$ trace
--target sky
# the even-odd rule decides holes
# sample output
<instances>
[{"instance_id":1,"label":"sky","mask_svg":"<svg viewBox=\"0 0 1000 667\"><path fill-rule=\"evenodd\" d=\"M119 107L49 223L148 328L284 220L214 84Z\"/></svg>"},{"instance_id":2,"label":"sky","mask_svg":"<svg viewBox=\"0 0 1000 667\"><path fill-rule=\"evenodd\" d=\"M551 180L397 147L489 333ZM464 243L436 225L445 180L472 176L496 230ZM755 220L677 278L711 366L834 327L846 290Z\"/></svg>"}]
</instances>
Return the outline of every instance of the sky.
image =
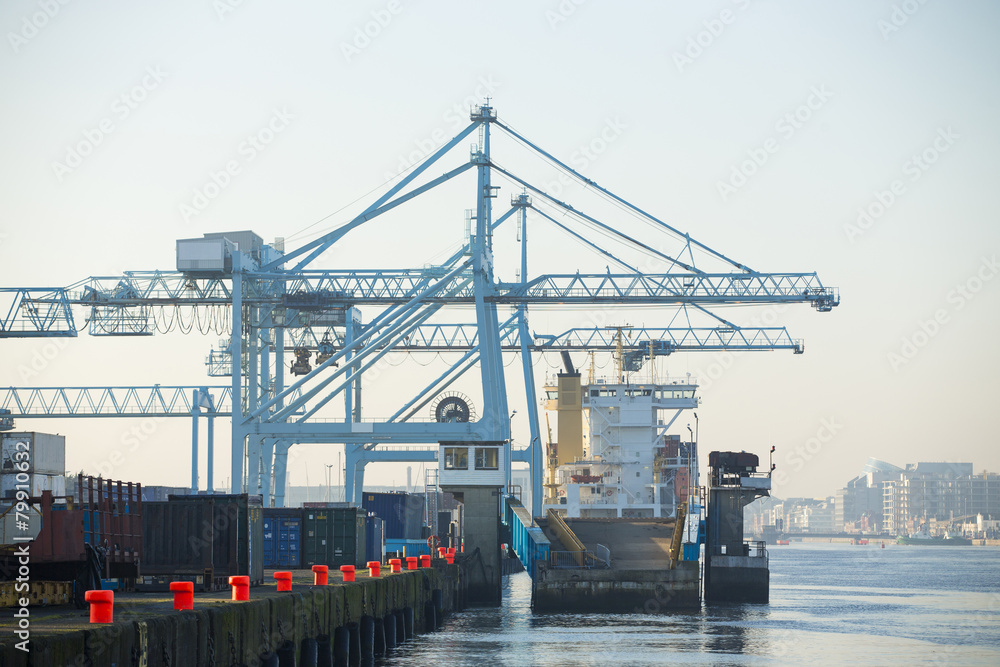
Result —
<instances>
[{"instance_id":1,"label":"sky","mask_svg":"<svg viewBox=\"0 0 1000 667\"><path fill-rule=\"evenodd\" d=\"M824 285L839 288L842 302L832 313L819 313L806 306L720 309L738 324L783 326L805 342L805 354L694 352L662 359L660 372L700 378L702 399L697 422L701 449L776 450L775 496L828 496L858 474L870 455L893 462L972 461L978 470L1000 471L996 410L1000 361L995 342L1000 316L998 188L1000 85L1000 7L990 2L865 1L561 2L264 2L260 0L187 0L159 3L9 0L0 11L0 287L62 286L88 277L175 267L175 240L217 231L252 229L267 241L283 236L289 250L350 219L397 175L468 125L468 108L488 95L501 120L597 182L694 238L761 272L817 272ZM207 377L203 359L219 337L173 333L142 338L4 339L0 361L0 387L224 383ZM17 428L66 434L67 468L150 484L185 485L190 478L190 421L20 419ZM474 181L467 178L350 235L314 263L315 268L405 268L441 261L463 241L463 213L474 206ZM545 223L529 221L529 272L604 271L608 261ZM496 138L494 159L555 194L579 198L622 230L637 228L514 143ZM365 417L387 416L443 362L410 356L366 384ZM552 333L583 323L667 325L674 311L650 308L614 311L581 308L531 311L532 329ZM295 447L289 483L323 483L323 466L336 461L338 444ZM506 370L516 445L530 442L518 358ZM513 226L495 236L498 276L513 281L518 254ZM228 427L220 423L214 483L224 485L229 472ZM472 135L428 173L433 176L464 162ZM676 240L647 226L637 232L653 247L676 251ZM368 478L378 484L405 479L398 467L372 466ZM535 358L536 383L560 367L558 354ZM500 178L499 210L517 188ZM478 379L458 387L477 402Z\"/></svg>"}]
</instances>

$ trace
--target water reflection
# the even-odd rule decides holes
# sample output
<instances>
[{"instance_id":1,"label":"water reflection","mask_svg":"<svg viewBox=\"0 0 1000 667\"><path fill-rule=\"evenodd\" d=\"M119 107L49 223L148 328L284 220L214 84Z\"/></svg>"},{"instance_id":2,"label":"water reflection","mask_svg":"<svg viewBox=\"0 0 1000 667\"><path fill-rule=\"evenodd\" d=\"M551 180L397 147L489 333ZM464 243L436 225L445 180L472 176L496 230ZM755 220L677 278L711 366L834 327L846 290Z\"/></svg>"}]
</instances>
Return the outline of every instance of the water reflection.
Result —
<instances>
[{"instance_id":1,"label":"water reflection","mask_svg":"<svg viewBox=\"0 0 1000 667\"><path fill-rule=\"evenodd\" d=\"M378 664L407 666L443 664L458 666L633 665L686 664L710 665L847 664L859 659L866 664L926 664L941 660L949 664L1000 665L1000 549L975 549L958 557L897 548L862 554L851 546L820 545L787 549L772 556L771 603L767 605L716 605L664 614L531 614L531 580L525 573L506 578L502 607L469 610L450 616L444 631L419 637L396 650L394 655Z\"/></svg>"},{"instance_id":2,"label":"water reflection","mask_svg":"<svg viewBox=\"0 0 1000 667\"><path fill-rule=\"evenodd\" d=\"M768 635L760 630L767 623L770 610L767 605L753 604L716 604L703 607L699 630L702 637L702 651L717 654L746 655L769 655Z\"/></svg>"}]
</instances>

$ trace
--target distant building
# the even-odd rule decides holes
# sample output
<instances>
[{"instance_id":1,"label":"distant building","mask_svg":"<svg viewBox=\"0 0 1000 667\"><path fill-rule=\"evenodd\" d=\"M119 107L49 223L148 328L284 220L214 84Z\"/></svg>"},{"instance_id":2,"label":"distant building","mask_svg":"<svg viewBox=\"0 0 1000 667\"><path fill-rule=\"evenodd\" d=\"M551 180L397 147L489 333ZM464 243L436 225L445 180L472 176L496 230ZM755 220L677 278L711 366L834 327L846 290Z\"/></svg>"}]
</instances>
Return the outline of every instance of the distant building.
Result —
<instances>
[{"instance_id":1,"label":"distant building","mask_svg":"<svg viewBox=\"0 0 1000 667\"><path fill-rule=\"evenodd\" d=\"M902 534L913 532L925 523L957 520L969 516L971 507L970 483L973 471L973 463L923 462L909 465L893 479L883 482L883 518L886 531L892 534Z\"/></svg>"},{"instance_id":2,"label":"distant building","mask_svg":"<svg viewBox=\"0 0 1000 667\"><path fill-rule=\"evenodd\" d=\"M778 499L774 498L763 498L747 506L744 511L744 526L747 533L754 535L764 535L770 528L780 533L821 533L825 534L840 532L835 526L836 506L836 499L832 496L825 499L801 498Z\"/></svg>"},{"instance_id":3,"label":"distant building","mask_svg":"<svg viewBox=\"0 0 1000 667\"><path fill-rule=\"evenodd\" d=\"M883 487L884 482L898 476L904 469L875 458L869 458L861 475L849 481L845 487L836 492L835 530L851 533L881 533L884 526L883 512L884 508Z\"/></svg>"},{"instance_id":4,"label":"distant building","mask_svg":"<svg viewBox=\"0 0 1000 667\"><path fill-rule=\"evenodd\" d=\"M973 464L968 462L921 462L900 468L870 458L866 470L880 471L884 478L881 482L883 530L892 534L906 534L917 530L925 524L933 535L945 532L962 532L973 536L987 533L992 527L991 521L1000 519L1000 474L984 472L975 475ZM850 523L850 517L857 514L856 508L849 513L847 509L859 497L858 484L844 488L845 522ZM872 478L869 474L869 489Z\"/></svg>"}]
</instances>

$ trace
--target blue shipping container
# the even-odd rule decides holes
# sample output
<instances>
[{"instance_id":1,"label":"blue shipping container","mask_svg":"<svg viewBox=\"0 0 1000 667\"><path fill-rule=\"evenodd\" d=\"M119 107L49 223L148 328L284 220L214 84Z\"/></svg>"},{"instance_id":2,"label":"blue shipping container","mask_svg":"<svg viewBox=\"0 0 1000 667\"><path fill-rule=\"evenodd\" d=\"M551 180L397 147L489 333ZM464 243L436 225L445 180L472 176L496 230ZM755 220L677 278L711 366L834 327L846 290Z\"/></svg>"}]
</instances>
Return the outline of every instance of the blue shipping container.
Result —
<instances>
[{"instance_id":1,"label":"blue shipping container","mask_svg":"<svg viewBox=\"0 0 1000 667\"><path fill-rule=\"evenodd\" d=\"M285 568L296 569L301 567L302 509L269 508L264 510L263 525L263 537L264 567L271 569Z\"/></svg>"},{"instance_id":2,"label":"blue shipping container","mask_svg":"<svg viewBox=\"0 0 1000 667\"><path fill-rule=\"evenodd\" d=\"M424 516L425 497L421 494L365 492L362 495L362 507L370 513L374 513L384 521L384 539L421 539Z\"/></svg>"},{"instance_id":3,"label":"blue shipping container","mask_svg":"<svg viewBox=\"0 0 1000 667\"><path fill-rule=\"evenodd\" d=\"M384 532L384 523L382 519L374 515L369 515L366 520L367 524L366 529L366 562L372 561L383 562L384 560L385 547L383 534Z\"/></svg>"},{"instance_id":4,"label":"blue shipping container","mask_svg":"<svg viewBox=\"0 0 1000 667\"><path fill-rule=\"evenodd\" d=\"M387 538L385 541L385 550L388 552L405 552L406 557L425 555L430 555L430 548L426 540L392 539Z\"/></svg>"}]
</instances>

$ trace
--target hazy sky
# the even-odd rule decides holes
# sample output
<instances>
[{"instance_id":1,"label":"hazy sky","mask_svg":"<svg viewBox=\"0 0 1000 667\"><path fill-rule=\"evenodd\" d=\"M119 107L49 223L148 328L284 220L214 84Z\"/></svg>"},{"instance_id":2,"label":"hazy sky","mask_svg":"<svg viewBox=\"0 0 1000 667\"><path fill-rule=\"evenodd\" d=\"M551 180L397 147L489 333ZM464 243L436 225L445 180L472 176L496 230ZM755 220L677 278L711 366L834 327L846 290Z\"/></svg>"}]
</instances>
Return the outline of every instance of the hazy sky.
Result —
<instances>
[{"instance_id":1,"label":"hazy sky","mask_svg":"<svg viewBox=\"0 0 1000 667\"><path fill-rule=\"evenodd\" d=\"M825 496L857 474L870 454L898 464L923 460L973 461L977 469L1000 470L997 436L1000 227L997 223L1000 96L1000 7L991 2L790 1L640 2L265 2L261 0L190 0L162 3L9 0L0 7L0 213L0 286L65 286L91 275L174 268L174 241L212 231L252 229L267 240L286 236L289 250L349 217L350 209L309 226L362 197L468 124L468 105L490 94L501 119L606 187L757 271L817 271L824 284L841 288L842 305L831 313L795 308L722 310L740 324L780 324L806 343L806 354L679 354L664 364L670 373L692 373L702 380L701 449L777 450L776 496ZM3 340L0 384L14 386L192 384L207 382L203 358L218 338L175 334L138 339L82 337L73 341ZM153 484L188 483L190 422L146 424L123 420L20 420L18 428L67 434L67 467ZM441 259L462 240L464 209L474 206L474 182L466 179L414 209L351 235L316 266L412 267ZM535 244L529 271L603 270L608 262L540 222L528 224ZM369 386L365 416L389 415L429 371L413 356ZM534 313L533 329L554 334L567 321L665 325L669 316L652 308L616 314L581 311ZM319 482L340 446L306 447L291 464L292 483ZM515 145L497 140L494 158L558 188L556 173ZM529 442L518 359L507 370L517 443ZM498 274L512 281L517 249L512 228L497 236ZM216 484L229 476L228 426L219 424ZM136 427L142 443L114 467L106 464ZM198 200L226 164L236 166L214 199ZM433 176L463 162L474 136L464 141ZM406 479L397 469L369 468L376 484ZM538 381L560 364L552 353L536 361ZM499 211L515 190L500 180ZM653 247L676 247L645 228ZM476 380L462 387L477 401Z\"/></svg>"}]
</instances>

